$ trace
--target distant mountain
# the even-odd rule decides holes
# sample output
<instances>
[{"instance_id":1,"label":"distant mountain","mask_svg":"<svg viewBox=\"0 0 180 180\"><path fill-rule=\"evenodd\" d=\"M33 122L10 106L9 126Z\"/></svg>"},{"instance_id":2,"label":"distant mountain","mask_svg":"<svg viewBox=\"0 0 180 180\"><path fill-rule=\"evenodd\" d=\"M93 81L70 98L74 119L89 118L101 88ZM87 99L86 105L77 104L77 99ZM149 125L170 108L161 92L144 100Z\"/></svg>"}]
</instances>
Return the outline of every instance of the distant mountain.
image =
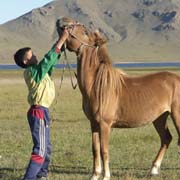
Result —
<instances>
[{"instance_id":1,"label":"distant mountain","mask_svg":"<svg viewBox=\"0 0 180 180\"><path fill-rule=\"evenodd\" d=\"M89 1L81 0L55 0L41 8L35 9L28 13L14 20L8 22L0 26L0 63L13 63L13 53L19 48L25 46L31 46L35 53L41 58L46 51L50 48L52 43L57 39L57 34L55 26L55 23L58 18L62 16L69 16L83 23L92 30L98 28L105 37L109 39L108 47L113 61L178 61L180 57L180 0L119 0L121 1L113 0L93 0ZM70 55L70 57L74 59L74 56Z\"/></svg>"}]
</instances>

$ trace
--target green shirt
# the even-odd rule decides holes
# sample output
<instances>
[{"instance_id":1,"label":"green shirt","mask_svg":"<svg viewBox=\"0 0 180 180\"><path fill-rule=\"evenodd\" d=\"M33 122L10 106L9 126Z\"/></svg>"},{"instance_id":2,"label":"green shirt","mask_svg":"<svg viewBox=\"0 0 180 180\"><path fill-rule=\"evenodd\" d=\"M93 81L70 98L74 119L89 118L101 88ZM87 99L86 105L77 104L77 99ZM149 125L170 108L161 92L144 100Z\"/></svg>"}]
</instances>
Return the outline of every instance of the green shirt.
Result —
<instances>
[{"instance_id":1,"label":"green shirt","mask_svg":"<svg viewBox=\"0 0 180 180\"><path fill-rule=\"evenodd\" d=\"M29 91L28 96L28 103L31 105L40 105L48 108L52 103L55 97L55 91L54 82L52 81L50 77L55 64L57 63L60 57L60 54L57 53L54 48L48 52L40 62L39 64L28 67L24 72L24 78L27 85Z\"/></svg>"}]
</instances>

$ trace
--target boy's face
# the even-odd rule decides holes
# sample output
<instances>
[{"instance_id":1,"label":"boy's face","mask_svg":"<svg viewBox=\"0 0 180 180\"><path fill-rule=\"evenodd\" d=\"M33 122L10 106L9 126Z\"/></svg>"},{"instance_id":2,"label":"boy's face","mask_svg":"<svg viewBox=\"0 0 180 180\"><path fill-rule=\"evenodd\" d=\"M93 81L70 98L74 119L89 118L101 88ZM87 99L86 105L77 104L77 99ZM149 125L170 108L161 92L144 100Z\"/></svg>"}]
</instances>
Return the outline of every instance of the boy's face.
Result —
<instances>
[{"instance_id":1,"label":"boy's face","mask_svg":"<svg viewBox=\"0 0 180 180\"><path fill-rule=\"evenodd\" d=\"M28 50L30 51L26 52L26 56L23 62L24 64L29 65L33 65L38 63L38 61L36 57L33 53L32 50Z\"/></svg>"}]
</instances>

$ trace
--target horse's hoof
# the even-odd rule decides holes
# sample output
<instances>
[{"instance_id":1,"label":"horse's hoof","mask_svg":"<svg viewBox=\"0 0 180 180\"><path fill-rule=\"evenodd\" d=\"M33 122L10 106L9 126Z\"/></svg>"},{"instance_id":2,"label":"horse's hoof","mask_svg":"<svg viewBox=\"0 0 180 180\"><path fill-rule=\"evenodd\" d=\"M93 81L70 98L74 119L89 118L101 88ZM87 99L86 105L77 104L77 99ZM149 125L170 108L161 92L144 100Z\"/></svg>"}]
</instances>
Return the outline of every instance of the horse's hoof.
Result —
<instances>
[{"instance_id":1,"label":"horse's hoof","mask_svg":"<svg viewBox=\"0 0 180 180\"><path fill-rule=\"evenodd\" d=\"M101 175L91 175L93 176L89 179L92 180L98 180L100 176Z\"/></svg>"},{"instance_id":2,"label":"horse's hoof","mask_svg":"<svg viewBox=\"0 0 180 180\"><path fill-rule=\"evenodd\" d=\"M159 168L157 166L153 166L150 172L150 176L155 176L159 175Z\"/></svg>"}]
</instances>

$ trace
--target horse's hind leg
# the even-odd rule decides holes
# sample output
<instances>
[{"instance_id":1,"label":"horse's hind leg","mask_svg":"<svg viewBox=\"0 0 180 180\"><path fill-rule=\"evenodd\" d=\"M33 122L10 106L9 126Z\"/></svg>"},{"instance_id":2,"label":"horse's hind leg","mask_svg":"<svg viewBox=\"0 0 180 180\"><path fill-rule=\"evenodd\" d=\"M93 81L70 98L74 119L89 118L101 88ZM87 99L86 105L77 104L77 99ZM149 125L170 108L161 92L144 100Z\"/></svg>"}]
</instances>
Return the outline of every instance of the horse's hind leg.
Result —
<instances>
[{"instance_id":1,"label":"horse's hind leg","mask_svg":"<svg viewBox=\"0 0 180 180\"><path fill-rule=\"evenodd\" d=\"M179 154L180 152L180 107L175 103L177 105L172 105L172 108L171 117L174 123L179 137L178 140Z\"/></svg>"},{"instance_id":2,"label":"horse's hind leg","mask_svg":"<svg viewBox=\"0 0 180 180\"><path fill-rule=\"evenodd\" d=\"M150 173L152 175L157 175L159 174L158 170L159 171L163 157L172 139L172 137L167 126L167 119L168 113L164 113L164 114L160 116L157 120L153 122L153 124L159 135L161 140L161 146L157 155L153 163Z\"/></svg>"}]
</instances>

